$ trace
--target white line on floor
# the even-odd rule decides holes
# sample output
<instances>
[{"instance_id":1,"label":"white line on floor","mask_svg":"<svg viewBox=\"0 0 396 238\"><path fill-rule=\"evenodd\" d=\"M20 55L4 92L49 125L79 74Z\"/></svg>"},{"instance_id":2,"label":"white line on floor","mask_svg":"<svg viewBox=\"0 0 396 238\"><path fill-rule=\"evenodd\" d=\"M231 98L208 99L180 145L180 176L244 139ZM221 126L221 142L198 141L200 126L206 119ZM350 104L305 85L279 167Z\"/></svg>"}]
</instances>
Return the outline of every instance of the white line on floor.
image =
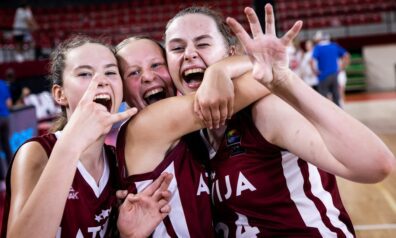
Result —
<instances>
[{"instance_id":1,"label":"white line on floor","mask_svg":"<svg viewBox=\"0 0 396 238\"><path fill-rule=\"evenodd\" d=\"M375 230L392 229L396 229L396 224L369 224L367 225L355 225L354 227L356 231L367 230Z\"/></svg>"}]
</instances>

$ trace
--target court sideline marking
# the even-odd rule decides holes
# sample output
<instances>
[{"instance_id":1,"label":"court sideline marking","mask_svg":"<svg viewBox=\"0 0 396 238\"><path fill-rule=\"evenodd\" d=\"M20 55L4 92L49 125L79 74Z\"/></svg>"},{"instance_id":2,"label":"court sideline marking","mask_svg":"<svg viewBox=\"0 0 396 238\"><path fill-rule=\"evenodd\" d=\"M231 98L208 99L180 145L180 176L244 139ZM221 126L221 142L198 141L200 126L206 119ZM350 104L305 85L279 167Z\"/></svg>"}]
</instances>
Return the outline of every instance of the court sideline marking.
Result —
<instances>
[{"instance_id":1,"label":"court sideline marking","mask_svg":"<svg viewBox=\"0 0 396 238\"><path fill-rule=\"evenodd\" d=\"M359 225L355 225L354 227L356 231L374 230L391 230L396 229L396 224L392 223L394 224L390 223L392 224L377 224Z\"/></svg>"}]
</instances>

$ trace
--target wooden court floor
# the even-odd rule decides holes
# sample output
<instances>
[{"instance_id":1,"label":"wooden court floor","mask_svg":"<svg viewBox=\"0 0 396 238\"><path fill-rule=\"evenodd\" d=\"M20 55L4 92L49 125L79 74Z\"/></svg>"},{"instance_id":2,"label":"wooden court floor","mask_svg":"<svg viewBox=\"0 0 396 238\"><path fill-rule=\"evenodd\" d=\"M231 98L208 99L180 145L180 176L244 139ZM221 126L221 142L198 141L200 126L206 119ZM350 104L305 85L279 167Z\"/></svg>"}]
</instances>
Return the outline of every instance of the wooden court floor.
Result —
<instances>
[{"instance_id":1,"label":"wooden court floor","mask_svg":"<svg viewBox=\"0 0 396 238\"><path fill-rule=\"evenodd\" d=\"M358 238L396 238L396 170L391 173L391 175L382 182L375 184L361 184L355 183L339 178L338 183L342 199L346 208L350 215L355 227ZM385 143L392 151L396 156L396 92L382 93L360 94L347 95L344 109L350 114L372 129Z\"/></svg>"}]
</instances>

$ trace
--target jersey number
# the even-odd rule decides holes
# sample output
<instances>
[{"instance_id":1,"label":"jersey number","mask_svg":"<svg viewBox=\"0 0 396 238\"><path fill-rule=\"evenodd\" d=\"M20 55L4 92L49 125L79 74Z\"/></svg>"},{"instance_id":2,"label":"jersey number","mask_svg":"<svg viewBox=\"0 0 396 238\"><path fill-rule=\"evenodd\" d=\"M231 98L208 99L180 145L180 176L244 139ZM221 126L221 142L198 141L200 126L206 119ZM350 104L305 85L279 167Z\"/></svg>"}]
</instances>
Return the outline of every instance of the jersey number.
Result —
<instances>
[{"instance_id":1,"label":"jersey number","mask_svg":"<svg viewBox=\"0 0 396 238\"><path fill-rule=\"evenodd\" d=\"M236 214L238 215L238 219L235 222L236 228L237 226L235 233L235 237L240 238L250 238L257 237L257 234L259 234L259 230L257 227L253 227L249 225L247 217L241 214L237 213ZM223 234L224 238L228 238L229 236L229 229L227 225L223 223L218 223L215 228L217 234Z\"/></svg>"}]
</instances>

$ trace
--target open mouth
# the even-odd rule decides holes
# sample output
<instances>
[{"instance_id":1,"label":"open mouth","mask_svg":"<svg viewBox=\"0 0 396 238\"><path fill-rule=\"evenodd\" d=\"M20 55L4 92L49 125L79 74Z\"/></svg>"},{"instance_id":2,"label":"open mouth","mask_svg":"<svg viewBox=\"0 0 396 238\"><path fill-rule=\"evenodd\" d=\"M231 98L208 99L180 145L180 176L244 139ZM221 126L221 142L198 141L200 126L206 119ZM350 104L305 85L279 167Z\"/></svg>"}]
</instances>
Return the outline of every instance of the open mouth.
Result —
<instances>
[{"instance_id":1,"label":"open mouth","mask_svg":"<svg viewBox=\"0 0 396 238\"><path fill-rule=\"evenodd\" d=\"M193 88L198 88L201 83L203 79L205 70L200 68L195 68L197 69L190 69L185 71L183 75L183 80L187 83L188 87Z\"/></svg>"},{"instance_id":2,"label":"open mouth","mask_svg":"<svg viewBox=\"0 0 396 238\"><path fill-rule=\"evenodd\" d=\"M166 94L164 89L162 88L158 88L151 90L145 93L144 95L144 99L147 105L149 105L165 98L166 98Z\"/></svg>"},{"instance_id":3,"label":"open mouth","mask_svg":"<svg viewBox=\"0 0 396 238\"><path fill-rule=\"evenodd\" d=\"M111 113L112 101L110 95L106 94L99 94L97 95L96 95L93 101L104 106L105 106L109 113L110 111Z\"/></svg>"}]
</instances>

